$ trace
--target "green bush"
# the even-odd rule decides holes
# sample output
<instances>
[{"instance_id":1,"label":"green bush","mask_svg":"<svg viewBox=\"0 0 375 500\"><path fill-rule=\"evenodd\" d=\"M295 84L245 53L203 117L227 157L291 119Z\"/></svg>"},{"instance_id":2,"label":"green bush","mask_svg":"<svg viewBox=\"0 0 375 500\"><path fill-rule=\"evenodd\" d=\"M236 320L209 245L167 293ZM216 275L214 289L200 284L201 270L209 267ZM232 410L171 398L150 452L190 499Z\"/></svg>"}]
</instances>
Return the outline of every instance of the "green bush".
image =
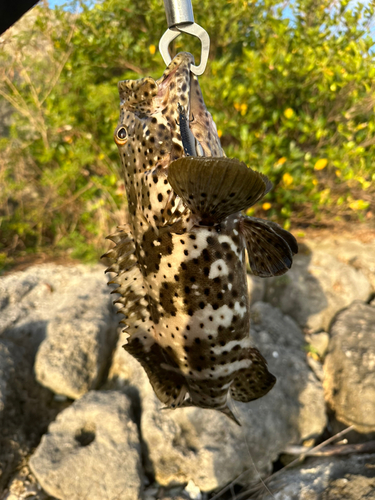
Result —
<instances>
[{"instance_id":1,"label":"green bush","mask_svg":"<svg viewBox=\"0 0 375 500\"><path fill-rule=\"evenodd\" d=\"M252 2L219 0L213 10L211 1L194 2L195 19L211 36L210 62L200 81L206 103L216 122L227 155L237 157L268 175L275 185L264 203L250 212L282 222L285 227L326 224L336 220L364 220L374 213L375 96L373 83L375 74L373 41L368 31L375 9L361 5L352 7L347 0L335 2L307 0L293 3L290 19L284 19L281 4L274 0ZM70 252L73 256L87 260L97 259L106 247L103 237L124 220L125 201L116 146L112 137L118 118L117 82L121 79L161 75L165 65L155 47L166 27L164 8L159 0L128 2L121 0L105 0L89 8L83 3L79 15L59 8L52 10L37 6L22 22L23 29L14 30L4 37L3 50L0 54L0 111L10 104L13 115L0 143L0 266L21 252ZM184 35L175 42L174 51L189 50L199 58L199 42Z\"/></svg>"}]
</instances>

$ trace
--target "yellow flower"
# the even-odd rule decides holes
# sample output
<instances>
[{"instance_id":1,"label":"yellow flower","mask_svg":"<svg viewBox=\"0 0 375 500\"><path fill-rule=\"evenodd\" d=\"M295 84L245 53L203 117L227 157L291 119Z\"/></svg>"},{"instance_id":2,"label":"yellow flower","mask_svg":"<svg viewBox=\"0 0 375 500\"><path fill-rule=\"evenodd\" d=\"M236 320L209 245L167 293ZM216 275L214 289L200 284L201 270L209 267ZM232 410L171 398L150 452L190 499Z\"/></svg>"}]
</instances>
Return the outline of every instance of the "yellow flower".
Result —
<instances>
[{"instance_id":1,"label":"yellow flower","mask_svg":"<svg viewBox=\"0 0 375 500\"><path fill-rule=\"evenodd\" d=\"M342 175L341 171L340 170L336 170L335 173L337 177L341 177Z\"/></svg>"},{"instance_id":2,"label":"yellow flower","mask_svg":"<svg viewBox=\"0 0 375 500\"><path fill-rule=\"evenodd\" d=\"M314 187L315 186L318 184L318 180L317 179L313 179L312 184L313 182Z\"/></svg>"},{"instance_id":3,"label":"yellow flower","mask_svg":"<svg viewBox=\"0 0 375 500\"><path fill-rule=\"evenodd\" d=\"M282 157L274 164L278 166L279 166L284 164L287 160L286 157Z\"/></svg>"},{"instance_id":4,"label":"yellow flower","mask_svg":"<svg viewBox=\"0 0 375 500\"><path fill-rule=\"evenodd\" d=\"M149 47L149 52L152 54L150 55L154 55L156 51L156 46L152 44Z\"/></svg>"},{"instance_id":5,"label":"yellow flower","mask_svg":"<svg viewBox=\"0 0 375 500\"><path fill-rule=\"evenodd\" d=\"M294 110L292 108L288 108L284 110L284 115L287 119L291 119L292 118L294 114Z\"/></svg>"},{"instance_id":6,"label":"yellow flower","mask_svg":"<svg viewBox=\"0 0 375 500\"><path fill-rule=\"evenodd\" d=\"M283 175L282 179L285 185L286 186L290 186L293 182L293 178L288 172Z\"/></svg>"},{"instance_id":7,"label":"yellow flower","mask_svg":"<svg viewBox=\"0 0 375 500\"><path fill-rule=\"evenodd\" d=\"M242 116L244 116L246 113L248 107L246 103L242 103L240 107L240 111Z\"/></svg>"},{"instance_id":8,"label":"yellow flower","mask_svg":"<svg viewBox=\"0 0 375 500\"><path fill-rule=\"evenodd\" d=\"M315 164L313 169L318 171L323 169L327 166L328 162L329 161L325 158L321 159L319 159Z\"/></svg>"},{"instance_id":9,"label":"yellow flower","mask_svg":"<svg viewBox=\"0 0 375 500\"><path fill-rule=\"evenodd\" d=\"M218 132L218 137L221 138L223 133L221 129L218 129L217 134Z\"/></svg>"},{"instance_id":10,"label":"yellow flower","mask_svg":"<svg viewBox=\"0 0 375 500\"><path fill-rule=\"evenodd\" d=\"M352 210L356 211L360 210L364 210L368 208L370 204L369 202L359 199L350 203L349 206Z\"/></svg>"},{"instance_id":11,"label":"yellow flower","mask_svg":"<svg viewBox=\"0 0 375 500\"><path fill-rule=\"evenodd\" d=\"M270 209L272 205L270 204L272 203L267 202L263 203L262 208L262 209L266 211Z\"/></svg>"},{"instance_id":12,"label":"yellow flower","mask_svg":"<svg viewBox=\"0 0 375 500\"><path fill-rule=\"evenodd\" d=\"M238 111L239 111L241 106L240 105L239 103L234 103L234 108Z\"/></svg>"}]
</instances>

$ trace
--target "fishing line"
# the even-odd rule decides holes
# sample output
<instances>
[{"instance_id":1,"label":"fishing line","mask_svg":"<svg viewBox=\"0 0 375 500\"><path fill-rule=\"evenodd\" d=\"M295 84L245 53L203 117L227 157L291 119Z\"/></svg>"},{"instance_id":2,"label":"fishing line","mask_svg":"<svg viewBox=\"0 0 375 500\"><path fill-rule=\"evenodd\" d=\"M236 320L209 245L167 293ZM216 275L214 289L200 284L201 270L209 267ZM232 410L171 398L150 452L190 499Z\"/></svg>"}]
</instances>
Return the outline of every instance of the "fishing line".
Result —
<instances>
[{"instance_id":1,"label":"fishing line","mask_svg":"<svg viewBox=\"0 0 375 500\"><path fill-rule=\"evenodd\" d=\"M239 414L238 410L233 401L229 399L228 404L231 410L236 418L241 424L241 432L245 440L247 447L247 451L250 457L251 462L254 470L259 478L259 482L263 485L264 489L275 499L274 495L272 493L267 486L261 476L256 466L251 453L250 448L245 430L245 428L242 424ZM233 491L233 487L239 480L241 478L250 472L251 468L248 468L242 472L233 480L212 497L211 496L210 500L218 500L223 494L229 490ZM239 498L239 494L233 498L236 500ZM247 490L245 493L249 492Z\"/></svg>"}]
</instances>

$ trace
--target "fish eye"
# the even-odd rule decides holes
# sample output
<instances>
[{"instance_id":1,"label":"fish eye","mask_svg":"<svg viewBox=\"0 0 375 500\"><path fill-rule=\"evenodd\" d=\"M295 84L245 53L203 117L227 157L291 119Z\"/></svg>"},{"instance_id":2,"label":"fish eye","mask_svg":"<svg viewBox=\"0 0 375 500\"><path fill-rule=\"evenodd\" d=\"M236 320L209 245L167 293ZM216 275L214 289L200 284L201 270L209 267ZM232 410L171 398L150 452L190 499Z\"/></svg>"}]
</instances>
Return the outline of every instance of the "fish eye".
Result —
<instances>
[{"instance_id":1,"label":"fish eye","mask_svg":"<svg viewBox=\"0 0 375 500\"><path fill-rule=\"evenodd\" d=\"M116 128L114 136L114 139L117 145L123 145L127 142L128 136L127 130L125 126L123 125L121 125Z\"/></svg>"}]
</instances>

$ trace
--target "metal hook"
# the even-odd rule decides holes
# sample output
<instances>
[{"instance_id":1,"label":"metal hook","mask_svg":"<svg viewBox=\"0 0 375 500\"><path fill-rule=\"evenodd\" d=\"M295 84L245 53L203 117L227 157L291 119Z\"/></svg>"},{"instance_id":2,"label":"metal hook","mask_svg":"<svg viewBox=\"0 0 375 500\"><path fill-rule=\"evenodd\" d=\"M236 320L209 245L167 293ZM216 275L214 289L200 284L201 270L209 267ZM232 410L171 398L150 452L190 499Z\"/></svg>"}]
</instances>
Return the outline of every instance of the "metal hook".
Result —
<instances>
[{"instance_id":1,"label":"metal hook","mask_svg":"<svg viewBox=\"0 0 375 500\"><path fill-rule=\"evenodd\" d=\"M161 38L159 44L159 49L164 61L167 66L171 61L171 57L168 50L169 44L183 32L199 38L201 42L201 57L199 66L191 65L191 72L198 76L203 74L207 64L209 53L210 41L209 36L203 28L194 22L194 17L191 0L164 0L167 20L168 28Z\"/></svg>"}]
</instances>

